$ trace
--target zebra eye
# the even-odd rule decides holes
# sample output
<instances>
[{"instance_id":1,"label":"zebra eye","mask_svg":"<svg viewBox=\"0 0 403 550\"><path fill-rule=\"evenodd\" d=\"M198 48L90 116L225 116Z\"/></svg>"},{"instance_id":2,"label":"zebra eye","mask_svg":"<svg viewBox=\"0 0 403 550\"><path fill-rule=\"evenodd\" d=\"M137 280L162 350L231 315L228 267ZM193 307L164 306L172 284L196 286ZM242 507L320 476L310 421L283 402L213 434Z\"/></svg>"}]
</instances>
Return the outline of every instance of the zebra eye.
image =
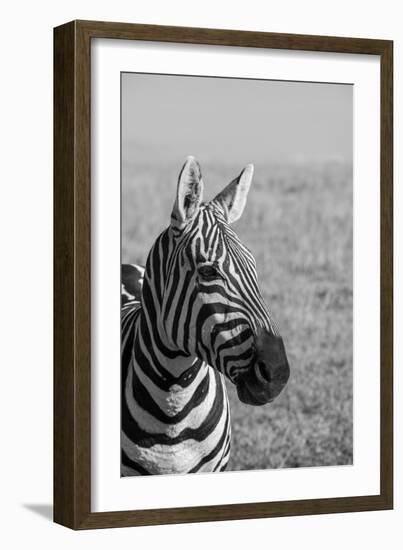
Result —
<instances>
[{"instance_id":1,"label":"zebra eye","mask_svg":"<svg viewBox=\"0 0 403 550\"><path fill-rule=\"evenodd\" d=\"M205 280L212 280L218 277L219 275L218 271L217 270L214 266L210 265L207 265L199 267L198 272L201 277Z\"/></svg>"}]
</instances>

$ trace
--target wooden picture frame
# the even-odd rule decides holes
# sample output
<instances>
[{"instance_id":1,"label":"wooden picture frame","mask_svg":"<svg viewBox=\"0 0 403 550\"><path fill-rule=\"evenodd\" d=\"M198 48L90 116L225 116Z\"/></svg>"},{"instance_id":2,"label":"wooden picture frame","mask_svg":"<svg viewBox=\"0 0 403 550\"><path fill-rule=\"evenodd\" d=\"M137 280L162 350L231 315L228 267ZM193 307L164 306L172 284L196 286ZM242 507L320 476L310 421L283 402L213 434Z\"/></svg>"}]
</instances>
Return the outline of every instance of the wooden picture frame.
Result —
<instances>
[{"instance_id":1,"label":"wooden picture frame","mask_svg":"<svg viewBox=\"0 0 403 550\"><path fill-rule=\"evenodd\" d=\"M393 362L393 245L392 241L393 171L393 45L392 41L355 38L343 38L210 29L83 21L73 21L54 29L54 344L54 521L73 529L82 529L272 517L389 509L393 508ZM381 220L381 358L381 417L380 493L367 496L257 503L247 503L179 508L101 512L91 513L90 495L91 463L90 364L91 346L90 237L91 205L90 182L90 125L91 41L95 38L102 38L280 49L363 54L380 56L381 76L381 156L380 160Z\"/></svg>"}]
</instances>

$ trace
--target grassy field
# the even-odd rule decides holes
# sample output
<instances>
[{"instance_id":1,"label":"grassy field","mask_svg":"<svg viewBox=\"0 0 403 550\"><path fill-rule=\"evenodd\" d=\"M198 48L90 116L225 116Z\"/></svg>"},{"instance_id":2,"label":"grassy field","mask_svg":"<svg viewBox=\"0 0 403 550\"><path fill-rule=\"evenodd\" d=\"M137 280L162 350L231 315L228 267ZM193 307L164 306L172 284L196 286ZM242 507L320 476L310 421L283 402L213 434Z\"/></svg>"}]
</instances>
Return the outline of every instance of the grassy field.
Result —
<instances>
[{"instance_id":1,"label":"grassy field","mask_svg":"<svg viewBox=\"0 0 403 550\"><path fill-rule=\"evenodd\" d=\"M227 383L231 407L233 438L229 469L233 470L351 464L353 460L352 417L352 304L352 260L353 244L352 221L352 168L336 162L320 165L288 165L256 166L254 179L244 214L234 227L241 239L253 252L257 262L261 290L284 339L291 368L291 378L286 390L271 405L255 408L240 403L231 384ZM154 168L150 166L124 166L122 210L122 260L126 263L145 263L148 251L158 233L167 226L173 201L179 165ZM215 166L201 163L208 200L238 173L242 167Z\"/></svg>"}]
</instances>

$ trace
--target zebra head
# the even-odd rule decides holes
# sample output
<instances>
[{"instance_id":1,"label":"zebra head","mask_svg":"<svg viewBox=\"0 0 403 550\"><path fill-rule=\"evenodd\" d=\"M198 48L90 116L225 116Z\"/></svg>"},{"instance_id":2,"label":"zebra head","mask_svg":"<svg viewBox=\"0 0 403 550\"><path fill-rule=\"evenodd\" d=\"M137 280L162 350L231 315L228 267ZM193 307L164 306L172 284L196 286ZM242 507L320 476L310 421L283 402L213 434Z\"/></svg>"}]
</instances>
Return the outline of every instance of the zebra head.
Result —
<instances>
[{"instance_id":1,"label":"zebra head","mask_svg":"<svg viewBox=\"0 0 403 550\"><path fill-rule=\"evenodd\" d=\"M273 400L286 385L290 372L284 345L270 316L259 289L255 261L251 253L241 242L231 227L231 223L240 217L244 209L253 173L253 166L249 165L210 202L202 204L203 184L200 167L193 157L189 157L183 167L179 177L176 198L171 217L171 224L156 243L149 257L148 274L157 269L158 291L161 306L158 324L165 343L169 348L179 350L188 356L199 358L228 377L236 386L240 400L251 405L263 405ZM157 257L164 260L158 267Z\"/></svg>"}]
</instances>

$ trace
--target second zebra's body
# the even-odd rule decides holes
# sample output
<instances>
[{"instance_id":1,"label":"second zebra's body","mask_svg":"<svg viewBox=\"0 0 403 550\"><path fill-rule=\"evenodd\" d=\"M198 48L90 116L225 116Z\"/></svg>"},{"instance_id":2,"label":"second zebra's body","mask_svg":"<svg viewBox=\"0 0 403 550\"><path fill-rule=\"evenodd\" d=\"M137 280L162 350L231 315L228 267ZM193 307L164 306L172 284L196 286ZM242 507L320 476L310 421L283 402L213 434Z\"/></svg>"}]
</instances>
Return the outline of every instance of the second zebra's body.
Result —
<instances>
[{"instance_id":1,"label":"second zebra's body","mask_svg":"<svg viewBox=\"0 0 403 550\"><path fill-rule=\"evenodd\" d=\"M122 475L168 474L224 470L229 460L231 431L229 407L224 377L235 383L240 400L251 405L262 405L273 400L285 386L289 376L289 368L284 347L259 291L254 258L229 226L243 211L253 172L250 165L213 200L205 204L201 202L203 186L199 164L190 156L180 173L176 198L169 227L157 238L149 254L142 282L141 296L126 297L122 310Z\"/></svg>"}]
</instances>

